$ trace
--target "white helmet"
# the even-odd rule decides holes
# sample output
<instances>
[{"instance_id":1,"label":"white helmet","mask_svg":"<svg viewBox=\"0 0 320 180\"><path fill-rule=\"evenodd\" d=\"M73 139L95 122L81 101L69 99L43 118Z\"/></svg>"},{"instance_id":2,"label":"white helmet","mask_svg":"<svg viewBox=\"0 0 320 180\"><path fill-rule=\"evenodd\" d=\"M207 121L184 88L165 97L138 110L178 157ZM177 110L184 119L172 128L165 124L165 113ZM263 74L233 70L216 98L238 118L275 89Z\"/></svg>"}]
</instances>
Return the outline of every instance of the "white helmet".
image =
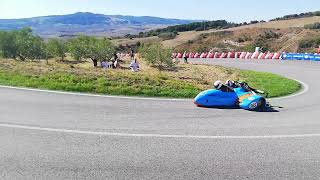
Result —
<instances>
[{"instance_id":1,"label":"white helmet","mask_svg":"<svg viewBox=\"0 0 320 180\"><path fill-rule=\"evenodd\" d=\"M217 89L220 89L221 88L223 84L222 81L219 80L214 83L214 87Z\"/></svg>"}]
</instances>

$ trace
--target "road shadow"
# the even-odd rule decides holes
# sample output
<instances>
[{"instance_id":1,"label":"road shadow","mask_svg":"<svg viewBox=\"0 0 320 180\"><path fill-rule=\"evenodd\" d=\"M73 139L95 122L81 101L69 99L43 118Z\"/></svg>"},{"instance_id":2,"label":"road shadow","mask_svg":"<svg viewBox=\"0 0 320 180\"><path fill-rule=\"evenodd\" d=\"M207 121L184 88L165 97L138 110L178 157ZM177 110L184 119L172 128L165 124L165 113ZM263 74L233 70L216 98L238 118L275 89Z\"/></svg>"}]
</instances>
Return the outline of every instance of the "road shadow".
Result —
<instances>
[{"instance_id":1,"label":"road shadow","mask_svg":"<svg viewBox=\"0 0 320 180\"><path fill-rule=\"evenodd\" d=\"M270 107L266 107L262 110L258 112L266 112L275 113L280 112L281 109L284 109L284 107L278 106L268 106Z\"/></svg>"},{"instance_id":2,"label":"road shadow","mask_svg":"<svg viewBox=\"0 0 320 180\"><path fill-rule=\"evenodd\" d=\"M236 109L240 109L242 108L235 106L237 107L215 107L217 106L213 107L203 106L198 106L198 108L209 109L214 109L229 110Z\"/></svg>"},{"instance_id":3,"label":"road shadow","mask_svg":"<svg viewBox=\"0 0 320 180\"><path fill-rule=\"evenodd\" d=\"M270 106L259 110L251 111L252 112L259 112L257 113L261 112L276 113L281 112L279 111L285 107L275 106ZM214 109L229 110L239 109L240 111L241 109L244 110L246 109L243 109L237 106L233 107L204 107L200 106L199 108L210 109ZM248 109L247 111L249 111Z\"/></svg>"}]
</instances>

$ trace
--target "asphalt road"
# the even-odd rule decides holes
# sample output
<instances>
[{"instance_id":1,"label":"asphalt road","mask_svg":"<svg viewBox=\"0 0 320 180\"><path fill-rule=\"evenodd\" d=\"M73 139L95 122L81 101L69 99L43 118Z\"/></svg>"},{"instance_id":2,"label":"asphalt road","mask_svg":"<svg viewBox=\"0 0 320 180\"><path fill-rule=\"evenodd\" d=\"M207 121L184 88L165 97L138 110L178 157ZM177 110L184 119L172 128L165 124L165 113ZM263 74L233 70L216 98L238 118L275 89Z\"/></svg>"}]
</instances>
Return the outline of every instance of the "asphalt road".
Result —
<instances>
[{"instance_id":1,"label":"asphalt road","mask_svg":"<svg viewBox=\"0 0 320 180\"><path fill-rule=\"evenodd\" d=\"M274 112L251 112L238 109L208 109L196 108L190 100L161 100L153 99L82 96L70 94L61 94L0 87L0 179L137 179L319 179L320 175L320 101L319 84L317 79L320 75L320 63L314 62L285 61L233 60L201 60L202 63L215 64L238 68L272 72L302 81L306 86L305 91L296 96L270 100L272 105L277 106Z\"/></svg>"}]
</instances>

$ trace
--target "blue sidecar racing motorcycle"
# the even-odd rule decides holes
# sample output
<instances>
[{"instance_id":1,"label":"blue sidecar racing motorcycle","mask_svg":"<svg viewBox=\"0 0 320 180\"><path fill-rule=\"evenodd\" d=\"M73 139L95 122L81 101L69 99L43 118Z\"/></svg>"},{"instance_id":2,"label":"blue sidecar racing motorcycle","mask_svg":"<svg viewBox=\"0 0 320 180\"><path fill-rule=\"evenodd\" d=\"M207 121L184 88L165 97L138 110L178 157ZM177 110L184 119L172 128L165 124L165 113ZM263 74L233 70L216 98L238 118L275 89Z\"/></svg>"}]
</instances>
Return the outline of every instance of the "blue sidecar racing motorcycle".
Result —
<instances>
[{"instance_id":1,"label":"blue sidecar racing motorcycle","mask_svg":"<svg viewBox=\"0 0 320 180\"><path fill-rule=\"evenodd\" d=\"M255 111L263 111L266 107L270 107L266 100L263 96L250 91L248 91L242 88L235 88L233 92L224 92L219 90L213 89L204 91L199 94L194 100L194 105L195 103L198 107L219 108L235 108L239 107L246 110Z\"/></svg>"}]
</instances>

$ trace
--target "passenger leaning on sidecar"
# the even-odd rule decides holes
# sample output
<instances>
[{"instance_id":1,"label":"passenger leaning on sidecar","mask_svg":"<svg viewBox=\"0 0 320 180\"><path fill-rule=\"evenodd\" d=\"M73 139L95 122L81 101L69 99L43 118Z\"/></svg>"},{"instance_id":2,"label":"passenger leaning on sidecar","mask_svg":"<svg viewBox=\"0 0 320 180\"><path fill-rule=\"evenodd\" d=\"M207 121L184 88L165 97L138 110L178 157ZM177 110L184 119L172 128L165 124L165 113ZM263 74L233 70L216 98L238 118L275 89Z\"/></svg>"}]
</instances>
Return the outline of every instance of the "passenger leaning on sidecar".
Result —
<instances>
[{"instance_id":1,"label":"passenger leaning on sidecar","mask_svg":"<svg viewBox=\"0 0 320 180\"><path fill-rule=\"evenodd\" d=\"M219 80L215 82L214 85L215 89L219 90L223 92L234 92L234 89L233 88L226 85L222 83L223 82Z\"/></svg>"},{"instance_id":2,"label":"passenger leaning on sidecar","mask_svg":"<svg viewBox=\"0 0 320 180\"><path fill-rule=\"evenodd\" d=\"M249 86L246 82L242 82L227 80L226 83L226 85L232 88L242 88L249 92L249 91L253 91L253 92L261 94L265 94L265 92L260 90L255 89Z\"/></svg>"}]
</instances>

